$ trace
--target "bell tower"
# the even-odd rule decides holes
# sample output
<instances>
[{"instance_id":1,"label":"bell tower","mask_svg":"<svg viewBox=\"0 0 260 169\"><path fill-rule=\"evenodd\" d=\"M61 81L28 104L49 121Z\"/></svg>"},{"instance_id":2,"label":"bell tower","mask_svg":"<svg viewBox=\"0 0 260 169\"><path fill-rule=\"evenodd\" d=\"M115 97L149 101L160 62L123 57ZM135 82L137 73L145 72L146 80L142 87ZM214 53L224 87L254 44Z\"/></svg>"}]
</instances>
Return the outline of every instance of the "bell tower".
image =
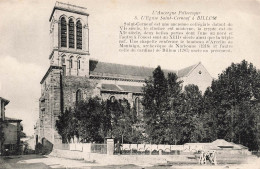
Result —
<instances>
[{"instance_id":1,"label":"bell tower","mask_svg":"<svg viewBox=\"0 0 260 169\"><path fill-rule=\"evenodd\" d=\"M81 7L77 6L60 2L56 2L52 12L49 20L50 24L50 53L49 58L50 62L50 66L57 66L62 67L64 77L65 76L89 76L89 35L88 18L89 14L85 11L88 9Z\"/></svg>"}]
</instances>

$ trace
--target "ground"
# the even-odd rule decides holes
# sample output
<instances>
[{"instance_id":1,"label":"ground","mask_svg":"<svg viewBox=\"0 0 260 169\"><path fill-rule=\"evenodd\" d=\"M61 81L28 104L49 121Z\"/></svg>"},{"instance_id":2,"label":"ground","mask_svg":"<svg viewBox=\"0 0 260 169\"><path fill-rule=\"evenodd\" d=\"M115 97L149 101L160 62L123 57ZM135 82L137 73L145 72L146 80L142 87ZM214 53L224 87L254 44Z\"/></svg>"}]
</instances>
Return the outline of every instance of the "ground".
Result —
<instances>
[{"instance_id":1,"label":"ground","mask_svg":"<svg viewBox=\"0 0 260 169\"><path fill-rule=\"evenodd\" d=\"M176 165L172 166L165 164L160 164L153 166L148 164L138 165L107 165L88 162L81 160L72 160L63 158L59 158L50 156L36 155L25 155L21 156L18 156L0 157L0 169L47 169L56 168L60 169L71 168L94 169L209 169L228 169L226 168L233 169L260 169L260 158L254 159L255 160L249 162L249 164L239 165L223 165L213 166L209 165L205 166L195 165L196 166L186 165Z\"/></svg>"}]
</instances>

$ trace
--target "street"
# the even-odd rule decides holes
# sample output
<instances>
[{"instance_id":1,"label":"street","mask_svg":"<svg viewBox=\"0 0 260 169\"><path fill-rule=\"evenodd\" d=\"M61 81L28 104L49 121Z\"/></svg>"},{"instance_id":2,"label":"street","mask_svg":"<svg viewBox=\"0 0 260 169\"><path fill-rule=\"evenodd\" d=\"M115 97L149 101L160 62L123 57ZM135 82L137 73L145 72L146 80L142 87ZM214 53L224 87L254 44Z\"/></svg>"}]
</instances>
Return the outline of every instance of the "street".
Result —
<instances>
[{"instance_id":1,"label":"street","mask_svg":"<svg viewBox=\"0 0 260 169\"><path fill-rule=\"evenodd\" d=\"M71 168L92 169L209 169L207 168L214 169L227 169L225 168L234 169L245 169L243 168L250 169L260 169L260 159L258 158L253 161L249 162L249 164L237 165L219 165L215 166L209 165L204 166L198 165L194 166L190 165L176 165L172 166L165 164L160 164L153 166L148 164L138 165L128 164L130 165L109 165L101 164L79 160L74 160L49 156L37 155L24 155L22 156L18 156L0 157L0 169L50 169L54 168L59 169Z\"/></svg>"},{"instance_id":2,"label":"street","mask_svg":"<svg viewBox=\"0 0 260 169\"><path fill-rule=\"evenodd\" d=\"M132 168L136 169L149 168L154 167L148 164L149 165L140 166L130 165L110 166L106 166L99 164L88 162L81 160L72 160L63 158L59 158L50 156L36 155L24 155L22 156L2 157L0 157L0 169L45 169L56 168L60 169L67 168L74 168L95 169L105 169L103 168L110 169L118 169L122 168L127 169L132 169ZM162 168L166 169L171 167L159 166L154 168Z\"/></svg>"}]
</instances>

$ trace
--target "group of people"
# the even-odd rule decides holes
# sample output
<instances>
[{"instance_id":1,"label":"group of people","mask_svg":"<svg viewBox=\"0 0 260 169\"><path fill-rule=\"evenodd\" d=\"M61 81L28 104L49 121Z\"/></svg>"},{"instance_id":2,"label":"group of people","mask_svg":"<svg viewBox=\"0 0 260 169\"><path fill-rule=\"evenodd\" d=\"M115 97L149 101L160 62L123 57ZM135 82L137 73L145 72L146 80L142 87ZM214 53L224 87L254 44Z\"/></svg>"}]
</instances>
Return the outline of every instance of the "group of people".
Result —
<instances>
[{"instance_id":1,"label":"group of people","mask_svg":"<svg viewBox=\"0 0 260 169\"><path fill-rule=\"evenodd\" d=\"M200 155L199 164L206 164L206 162L208 159L210 163L216 165L217 165L216 157L216 153L213 149L213 151L204 152L203 150Z\"/></svg>"}]
</instances>

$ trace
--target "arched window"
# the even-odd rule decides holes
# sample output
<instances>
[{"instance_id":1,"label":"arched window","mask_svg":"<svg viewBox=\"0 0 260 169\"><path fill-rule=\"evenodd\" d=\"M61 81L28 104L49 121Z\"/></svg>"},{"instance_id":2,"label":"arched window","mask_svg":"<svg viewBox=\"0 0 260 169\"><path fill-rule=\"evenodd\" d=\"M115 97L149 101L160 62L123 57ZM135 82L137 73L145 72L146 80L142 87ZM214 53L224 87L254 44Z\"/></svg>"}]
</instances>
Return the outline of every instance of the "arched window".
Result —
<instances>
[{"instance_id":1,"label":"arched window","mask_svg":"<svg viewBox=\"0 0 260 169\"><path fill-rule=\"evenodd\" d=\"M80 21L77 21L76 26L77 36L76 34L77 45L77 49L82 49L82 25Z\"/></svg>"},{"instance_id":2,"label":"arched window","mask_svg":"<svg viewBox=\"0 0 260 169\"><path fill-rule=\"evenodd\" d=\"M110 98L110 102L113 103L115 102L115 96L111 96Z\"/></svg>"},{"instance_id":3,"label":"arched window","mask_svg":"<svg viewBox=\"0 0 260 169\"><path fill-rule=\"evenodd\" d=\"M76 92L76 103L79 103L82 99L82 93L80 89L79 88Z\"/></svg>"},{"instance_id":4,"label":"arched window","mask_svg":"<svg viewBox=\"0 0 260 169\"><path fill-rule=\"evenodd\" d=\"M60 38L61 47L67 47L67 25L66 21L64 17L62 17L61 20L61 36L60 34L61 40Z\"/></svg>"},{"instance_id":5,"label":"arched window","mask_svg":"<svg viewBox=\"0 0 260 169\"><path fill-rule=\"evenodd\" d=\"M74 48L75 47L74 42L74 22L71 18L69 21L69 48Z\"/></svg>"},{"instance_id":6,"label":"arched window","mask_svg":"<svg viewBox=\"0 0 260 169\"><path fill-rule=\"evenodd\" d=\"M140 103L138 102L140 102L138 97L136 97L135 101L135 105L137 116L139 115L140 107Z\"/></svg>"}]
</instances>

